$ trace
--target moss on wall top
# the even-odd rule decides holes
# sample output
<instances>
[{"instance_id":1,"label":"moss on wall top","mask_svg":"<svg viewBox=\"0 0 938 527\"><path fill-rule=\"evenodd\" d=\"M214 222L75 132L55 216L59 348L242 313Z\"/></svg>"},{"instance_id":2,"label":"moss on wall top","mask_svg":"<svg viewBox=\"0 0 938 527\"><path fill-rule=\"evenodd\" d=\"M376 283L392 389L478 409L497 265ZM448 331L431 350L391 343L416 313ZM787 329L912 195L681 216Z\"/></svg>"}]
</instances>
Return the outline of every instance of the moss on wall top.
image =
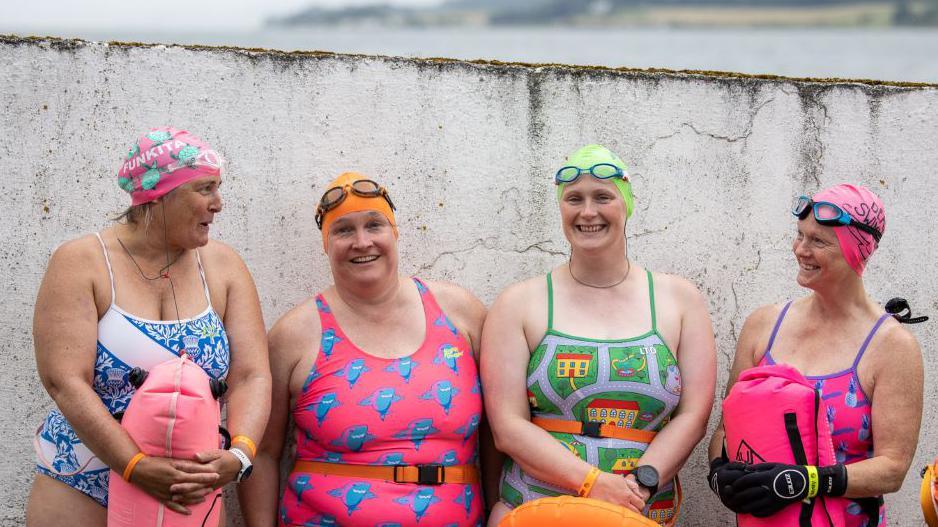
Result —
<instances>
[{"instance_id":1,"label":"moss on wall top","mask_svg":"<svg viewBox=\"0 0 938 527\"><path fill-rule=\"evenodd\" d=\"M464 60L448 58L411 58L388 56L338 53L323 51L288 51L230 46L187 45L113 41L102 43L111 48L155 48L171 46L190 50L217 53L232 53L251 58L262 58L278 62L290 63L327 58L340 60L357 59L375 60L441 69L473 67L496 71L510 71L513 75L527 70L548 71L571 74L628 76L649 78L654 77L691 78L716 81L775 82L829 85L858 85L868 87L911 89L938 89L938 84L864 79L820 78L805 78L704 70L673 70L662 68L636 68L540 63L507 62L495 60ZM28 45L44 46L65 51L73 51L96 43L79 39L69 39L45 36L0 35L0 44L11 46Z\"/></svg>"}]
</instances>

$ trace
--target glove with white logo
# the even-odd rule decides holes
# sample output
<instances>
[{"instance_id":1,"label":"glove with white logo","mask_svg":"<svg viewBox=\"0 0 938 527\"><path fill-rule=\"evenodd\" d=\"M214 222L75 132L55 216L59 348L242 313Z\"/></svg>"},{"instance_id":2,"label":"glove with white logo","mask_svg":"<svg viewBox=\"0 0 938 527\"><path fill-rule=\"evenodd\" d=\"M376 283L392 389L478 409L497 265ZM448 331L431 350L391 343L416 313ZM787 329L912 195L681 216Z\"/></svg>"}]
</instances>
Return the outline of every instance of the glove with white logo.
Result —
<instances>
[{"instance_id":1,"label":"glove with white logo","mask_svg":"<svg viewBox=\"0 0 938 527\"><path fill-rule=\"evenodd\" d=\"M732 493L728 507L738 513L747 513L757 517L768 517L793 503L820 495L833 496L841 496L845 493L847 485L847 472L843 463L826 467L805 466L776 463L762 463L746 466L746 474L735 480L731 487Z\"/></svg>"},{"instance_id":2,"label":"glove with white logo","mask_svg":"<svg viewBox=\"0 0 938 527\"><path fill-rule=\"evenodd\" d=\"M732 484L741 477L746 474L746 464L735 462L729 462L725 457L718 457L711 461L708 477L708 483L712 491L717 494L722 503L727 507L736 512L730 505L733 495Z\"/></svg>"}]
</instances>

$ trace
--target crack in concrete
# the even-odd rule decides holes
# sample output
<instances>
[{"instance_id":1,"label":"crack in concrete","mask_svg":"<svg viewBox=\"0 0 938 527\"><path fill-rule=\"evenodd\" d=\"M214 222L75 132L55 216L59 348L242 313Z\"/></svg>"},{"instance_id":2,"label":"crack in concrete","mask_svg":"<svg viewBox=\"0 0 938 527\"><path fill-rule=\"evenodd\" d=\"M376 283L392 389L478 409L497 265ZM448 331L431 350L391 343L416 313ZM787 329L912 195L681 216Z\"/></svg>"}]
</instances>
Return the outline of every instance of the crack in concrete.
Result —
<instances>
[{"instance_id":1,"label":"crack in concrete","mask_svg":"<svg viewBox=\"0 0 938 527\"><path fill-rule=\"evenodd\" d=\"M744 142L752 135L756 118L763 108L775 100L774 96L764 101L752 109L749 116L747 124L742 134L736 136L722 135L716 133L698 129L692 122L683 122L676 131L668 135L656 137L652 142L649 148L652 147L659 141L672 138L680 134L683 128L690 128L696 135L708 137L712 139L729 143Z\"/></svg>"},{"instance_id":2,"label":"crack in concrete","mask_svg":"<svg viewBox=\"0 0 938 527\"><path fill-rule=\"evenodd\" d=\"M667 231L668 227L667 226L663 228L651 230L647 230L634 234L629 237L633 238L640 238L649 235L662 233Z\"/></svg>"},{"instance_id":3,"label":"crack in concrete","mask_svg":"<svg viewBox=\"0 0 938 527\"><path fill-rule=\"evenodd\" d=\"M542 247L542 244L548 243L552 240L543 240L530 245L522 249L507 249L509 250L499 249L503 252L513 252L519 254L523 254L534 250L543 254L548 254L554 256L567 256L567 252L554 250Z\"/></svg>"},{"instance_id":4,"label":"crack in concrete","mask_svg":"<svg viewBox=\"0 0 938 527\"><path fill-rule=\"evenodd\" d=\"M738 340L739 335L736 326L736 321L740 315L740 309L738 296L735 282L731 282L730 287L733 297L734 304L733 315L729 320L730 327L734 342ZM723 354L731 359L727 354Z\"/></svg>"},{"instance_id":5,"label":"crack in concrete","mask_svg":"<svg viewBox=\"0 0 938 527\"><path fill-rule=\"evenodd\" d=\"M543 247L543 245L551 242L553 240L542 240L529 245L523 248L501 248L496 246L496 240L493 236L488 238L480 238L468 246L463 248L440 252L428 263L422 264L418 269L420 273L434 268L443 257L448 256L454 256L470 252L481 246L487 249L504 253L523 254L533 251L552 256L567 256L566 252Z\"/></svg>"},{"instance_id":6,"label":"crack in concrete","mask_svg":"<svg viewBox=\"0 0 938 527\"><path fill-rule=\"evenodd\" d=\"M484 246L486 241L484 238L480 238L469 246L461 249L457 249L449 251L443 251L437 254L429 264L423 264L418 268L420 272L429 270L435 267L439 260L446 256L455 256L455 255L471 251L480 246Z\"/></svg>"}]
</instances>

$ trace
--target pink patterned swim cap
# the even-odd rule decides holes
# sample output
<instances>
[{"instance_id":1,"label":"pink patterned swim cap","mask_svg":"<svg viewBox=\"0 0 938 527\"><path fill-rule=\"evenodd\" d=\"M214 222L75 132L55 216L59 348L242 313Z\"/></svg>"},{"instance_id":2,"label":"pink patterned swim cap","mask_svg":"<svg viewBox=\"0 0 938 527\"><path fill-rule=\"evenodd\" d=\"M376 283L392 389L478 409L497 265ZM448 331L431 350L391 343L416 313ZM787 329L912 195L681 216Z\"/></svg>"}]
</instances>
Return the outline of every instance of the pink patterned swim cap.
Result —
<instances>
[{"instance_id":1,"label":"pink patterned swim cap","mask_svg":"<svg viewBox=\"0 0 938 527\"><path fill-rule=\"evenodd\" d=\"M158 127L140 137L131 148L118 172L118 185L132 196L132 205L136 206L156 200L182 184L197 178L209 175L220 175L223 160L219 154L204 142L187 131L166 127Z\"/></svg>"},{"instance_id":2,"label":"pink patterned swim cap","mask_svg":"<svg viewBox=\"0 0 938 527\"><path fill-rule=\"evenodd\" d=\"M856 186L849 184L841 184L820 191L811 198L815 202L829 202L836 205L849 214L853 219L876 229L881 233L885 233L885 210L882 202L879 197L863 186ZM878 246L872 235L851 226L833 227L842 253L848 264L861 277L867 261Z\"/></svg>"}]
</instances>

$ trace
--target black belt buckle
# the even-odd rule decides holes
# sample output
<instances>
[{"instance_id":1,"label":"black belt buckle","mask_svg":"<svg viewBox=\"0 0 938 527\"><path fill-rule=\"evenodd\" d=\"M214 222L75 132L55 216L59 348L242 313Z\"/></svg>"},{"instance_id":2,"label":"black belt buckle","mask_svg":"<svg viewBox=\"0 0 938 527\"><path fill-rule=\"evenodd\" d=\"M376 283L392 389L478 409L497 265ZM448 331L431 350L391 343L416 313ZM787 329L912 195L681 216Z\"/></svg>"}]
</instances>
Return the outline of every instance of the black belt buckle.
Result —
<instances>
[{"instance_id":1,"label":"black belt buckle","mask_svg":"<svg viewBox=\"0 0 938 527\"><path fill-rule=\"evenodd\" d=\"M420 485L439 485L443 483L445 478L444 477L445 467L441 464L426 464L422 465L417 465L418 471L418 479L417 483Z\"/></svg>"},{"instance_id":2,"label":"black belt buckle","mask_svg":"<svg viewBox=\"0 0 938 527\"><path fill-rule=\"evenodd\" d=\"M582 435L595 438L601 438L601 427L604 422L598 421L586 421L582 423Z\"/></svg>"},{"instance_id":3,"label":"black belt buckle","mask_svg":"<svg viewBox=\"0 0 938 527\"><path fill-rule=\"evenodd\" d=\"M421 485L439 485L444 483L445 475L445 466L441 464L407 465L401 464L393 466L393 481L396 483L415 483ZM411 466L416 467L418 474L416 482L401 480L402 476L399 470Z\"/></svg>"}]
</instances>

